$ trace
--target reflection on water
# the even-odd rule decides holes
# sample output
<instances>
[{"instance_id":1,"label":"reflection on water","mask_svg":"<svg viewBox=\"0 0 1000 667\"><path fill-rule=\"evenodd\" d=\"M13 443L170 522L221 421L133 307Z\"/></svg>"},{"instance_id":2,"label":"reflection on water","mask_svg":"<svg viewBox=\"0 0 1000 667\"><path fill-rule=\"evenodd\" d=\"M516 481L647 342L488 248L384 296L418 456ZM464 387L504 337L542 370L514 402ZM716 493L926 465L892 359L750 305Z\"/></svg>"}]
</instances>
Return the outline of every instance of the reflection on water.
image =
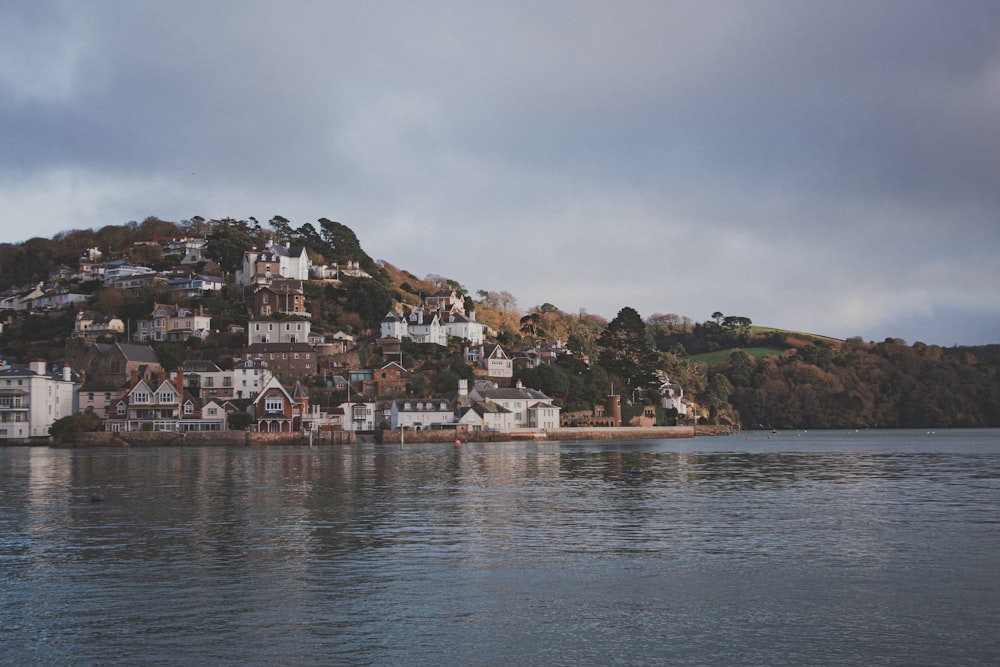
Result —
<instances>
[{"instance_id":1,"label":"reflection on water","mask_svg":"<svg viewBox=\"0 0 1000 667\"><path fill-rule=\"evenodd\" d=\"M535 443L297 448L219 448L104 450L0 449L0 664L177 664L194 662L317 664L804 664L991 664L1000 660L1000 580L996 566L1000 535L1000 431L814 433L634 443Z\"/></svg>"}]
</instances>

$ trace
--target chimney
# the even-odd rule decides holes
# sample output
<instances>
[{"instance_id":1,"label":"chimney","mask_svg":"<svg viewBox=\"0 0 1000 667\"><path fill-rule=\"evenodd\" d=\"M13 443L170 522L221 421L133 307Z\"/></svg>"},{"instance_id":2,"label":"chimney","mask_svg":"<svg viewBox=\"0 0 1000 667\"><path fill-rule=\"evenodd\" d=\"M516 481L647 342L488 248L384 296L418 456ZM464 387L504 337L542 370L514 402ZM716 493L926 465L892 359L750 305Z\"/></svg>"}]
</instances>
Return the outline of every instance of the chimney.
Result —
<instances>
[{"instance_id":1,"label":"chimney","mask_svg":"<svg viewBox=\"0 0 1000 667\"><path fill-rule=\"evenodd\" d=\"M182 364L177 367L176 376L176 387L182 396L183 395L184 387L184 379L183 366Z\"/></svg>"},{"instance_id":2,"label":"chimney","mask_svg":"<svg viewBox=\"0 0 1000 667\"><path fill-rule=\"evenodd\" d=\"M130 384L133 388L138 382L138 368L132 368L129 374L129 378Z\"/></svg>"},{"instance_id":3,"label":"chimney","mask_svg":"<svg viewBox=\"0 0 1000 667\"><path fill-rule=\"evenodd\" d=\"M46 363L44 359L37 358L31 360L28 367L29 371L33 372L38 375L45 375L46 371Z\"/></svg>"},{"instance_id":4,"label":"chimney","mask_svg":"<svg viewBox=\"0 0 1000 667\"><path fill-rule=\"evenodd\" d=\"M62 377L63 381L68 382L72 382L72 373L70 365L67 363L63 365L62 373Z\"/></svg>"},{"instance_id":5,"label":"chimney","mask_svg":"<svg viewBox=\"0 0 1000 667\"><path fill-rule=\"evenodd\" d=\"M86 382L87 370L80 370L79 372L80 380L81 384L87 383Z\"/></svg>"}]
</instances>

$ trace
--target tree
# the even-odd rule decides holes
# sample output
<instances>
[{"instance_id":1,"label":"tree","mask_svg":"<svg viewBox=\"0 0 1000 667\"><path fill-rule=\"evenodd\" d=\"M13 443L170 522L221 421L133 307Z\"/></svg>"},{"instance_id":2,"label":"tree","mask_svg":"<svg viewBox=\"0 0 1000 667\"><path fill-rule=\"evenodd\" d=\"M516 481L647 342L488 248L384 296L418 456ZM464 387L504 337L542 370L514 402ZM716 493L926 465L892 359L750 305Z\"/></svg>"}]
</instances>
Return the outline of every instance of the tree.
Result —
<instances>
[{"instance_id":1,"label":"tree","mask_svg":"<svg viewBox=\"0 0 1000 667\"><path fill-rule=\"evenodd\" d=\"M252 424L254 420L253 416L247 412L234 412L227 415L227 425L230 430L244 430Z\"/></svg>"},{"instance_id":2,"label":"tree","mask_svg":"<svg viewBox=\"0 0 1000 667\"><path fill-rule=\"evenodd\" d=\"M55 421L49 429L50 436L65 441L70 441L82 433L96 431L99 427L101 423L101 419L90 409L86 411L63 417Z\"/></svg>"},{"instance_id":3,"label":"tree","mask_svg":"<svg viewBox=\"0 0 1000 667\"><path fill-rule=\"evenodd\" d=\"M274 215L268 223L274 231L275 238L282 243L288 243L295 238L296 234L293 230L288 220L280 215Z\"/></svg>"},{"instance_id":4,"label":"tree","mask_svg":"<svg viewBox=\"0 0 1000 667\"><path fill-rule=\"evenodd\" d=\"M657 384L656 373L659 358L648 329L636 310L625 306L607 326L597 341L600 350L598 363L610 374L617 377L626 384L628 390L643 387L652 387Z\"/></svg>"}]
</instances>

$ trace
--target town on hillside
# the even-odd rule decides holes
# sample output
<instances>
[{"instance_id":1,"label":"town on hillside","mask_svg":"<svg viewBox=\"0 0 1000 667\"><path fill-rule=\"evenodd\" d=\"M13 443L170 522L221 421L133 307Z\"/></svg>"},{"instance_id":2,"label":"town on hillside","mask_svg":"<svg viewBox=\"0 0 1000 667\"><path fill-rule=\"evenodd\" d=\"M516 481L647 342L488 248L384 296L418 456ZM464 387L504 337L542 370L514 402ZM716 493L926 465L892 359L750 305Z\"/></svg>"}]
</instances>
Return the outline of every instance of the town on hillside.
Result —
<instances>
[{"instance_id":1,"label":"town on hillside","mask_svg":"<svg viewBox=\"0 0 1000 667\"><path fill-rule=\"evenodd\" d=\"M420 286L415 276L394 292L385 287L382 267L366 256L348 229L324 223L312 246L298 242L278 218L271 233L249 234L245 225L204 223L199 234L164 234L110 248L94 245L83 250L75 262L49 266L43 278L0 292L0 443L30 442L60 432L185 432L238 430L265 433L414 431L429 430L531 434L575 427L676 424L690 413L682 388L661 371L644 384L596 395L590 404L570 404L521 379L545 377L546 367L562 359L589 369L589 356L560 340L534 335L530 345L506 343L497 328L478 320L475 300L446 281Z\"/></svg>"}]
</instances>

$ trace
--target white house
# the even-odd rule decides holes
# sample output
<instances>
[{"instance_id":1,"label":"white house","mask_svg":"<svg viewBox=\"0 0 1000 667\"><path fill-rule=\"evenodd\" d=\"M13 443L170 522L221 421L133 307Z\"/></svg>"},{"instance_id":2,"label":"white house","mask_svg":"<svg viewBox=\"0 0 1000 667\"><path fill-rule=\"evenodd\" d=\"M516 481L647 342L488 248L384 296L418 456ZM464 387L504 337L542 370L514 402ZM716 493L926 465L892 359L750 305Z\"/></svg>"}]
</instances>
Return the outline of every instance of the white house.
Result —
<instances>
[{"instance_id":1,"label":"white house","mask_svg":"<svg viewBox=\"0 0 1000 667\"><path fill-rule=\"evenodd\" d=\"M340 405L343 415L343 430L348 431L362 432L367 431L374 431L376 424L376 403L372 402L348 402Z\"/></svg>"},{"instance_id":2,"label":"white house","mask_svg":"<svg viewBox=\"0 0 1000 667\"><path fill-rule=\"evenodd\" d=\"M455 423L455 405L450 401L443 398L405 398L392 400L390 411L390 425L392 429L406 428L416 430L435 428Z\"/></svg>"},{"instance_id":3,"label":"white house","mask_svg":"<svg viewBox=\"0 0 1000 667\"><path fill-rule=\"evenodd\" d=\"M247 327L247 340L249 346L258 343L299 343L310 342L311 325L310 321L295 317L282 321L277 321L266 319L250 320Z\"/></svg>"},{"instance_id":4,"label":"white house","mask_svg":"<svg viewBox=\"0 0 1000 667\"><path fill-rule=\"evenodd\" d=\"M511 412L513 416L513 429L537 429L554 430L560 427L559 415L561 408L553 404L551 398L539 391L525 388L519 380L515 388L477 387L469 392L469 398L476 402L492 402Z\"/></svg>"},{"instance_id":5,"label":"white house","mask_svg":"<svg viewBox=\"0 0 1000 667\"><path fill-rule=\"evenodd\" d=\"M25 368L8 368L0 371L0 442L26 442L30 438L49 437L49 429L56 420L74 414L77 410L77 390L79 386L68 365L47 374L45 360L34 360Z\"/></svg>"},{"instance_id":6,"label":"white house","mask_svg":"<svg viewBox=\"0 0 1000 667\"><path fill-rule=\"evenodd\" d=\"M401 340L407 337L407 325L405 317L401 314L391 310L381 321L380 326L380 334L381 338L393 338Z\"/></svg>"},{"instance_id":7,"label":"white house","mask_svg":"<svg viewBox=\"0 0 1000 667\"><path fill-rule=\"evenodd\" d=\"M254 359L246 359L235 364L232 372L233 382L233 394L236 399L252 398L258 395L263 388L272 379L272 374L262 361Z\"/></svg>"},{"instance_id":8,"label":"white house","mask_svg":"<svg viewBox=\"0 0 1000 667\"><path fill-rule=\"evenodd\" d=\"M271 279L282 278L304 281L309 280L311 264L305 246L295 246L287 247L272 243L269 248L263 251L248 251L244 253L243 262L240 269L235 272L235 281L246 286L260 282L267 282ZM266 276L269 278L262 281L260 276Z\"/></svg>"},{"instance_id":9,"label":"white house","mask_svg":"<svg viewBox=\"0 0 1000 667\"><path fill-rule=\"evenodd\" d=\"M463 339L474 345L480 345L484 343L485 339L485 329L483 325L475 321L475 311L472 311L468 316L461 312L448 312L441 317L441 324L445 331L448 337L453 337Z\"/></svg>"}]
</instances>

